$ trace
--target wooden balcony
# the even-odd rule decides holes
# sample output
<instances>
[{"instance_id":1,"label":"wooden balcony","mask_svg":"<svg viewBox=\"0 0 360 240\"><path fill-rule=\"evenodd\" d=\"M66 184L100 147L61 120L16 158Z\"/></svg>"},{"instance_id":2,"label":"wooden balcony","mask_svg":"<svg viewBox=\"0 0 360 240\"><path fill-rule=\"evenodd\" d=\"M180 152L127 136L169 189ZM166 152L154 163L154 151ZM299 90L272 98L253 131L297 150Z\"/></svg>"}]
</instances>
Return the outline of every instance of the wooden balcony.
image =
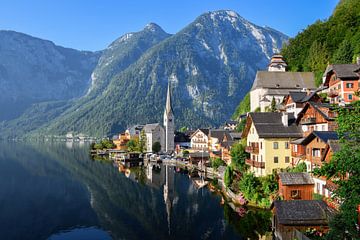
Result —
<instances>
[{"instance_id":1,"label":"wooden balcony","mask_svg":"<svg viewBox=\"0 0 360 240\"><path fill-rule=\"evenodd\" d=\"M250 146L246 146L245 151L248 153L258 154L259 152L259 147L258 143L250 143Z\"/></svg>"},{"instance_id":2,"label":"wooden balcony","mask_svg":"<svg viewBox=\"0 0 360 240\"><path fill-rule=\"evenodd\" d=\"M245 163L250 166L257 168L261 168L264 169L265 167L265 162L258 162L250 159L246 159Z\"/></svg>"},{"instance_id":3,"label":"wooden balcony","mask_svg":"<svg viewBox=\"0 0 360 240\"><path fill-rule=\"evenodd\" d=\"M328 95L330 98L334 98L340 95L339 94L338 92L334 90L330 90L328 94Z\"/></svg>"},{"instance_id":4,"label":"wooden balcony","mask_svg":"<svg viewBox=\"0 0 360 240\"><path fill-rule=\"evenodd\" d=\"M306 118L302 118L300 122L300 123L304 125L309 124L316 124L316 118L314 117L308 117Z\"/></svg>"}]
</instances>

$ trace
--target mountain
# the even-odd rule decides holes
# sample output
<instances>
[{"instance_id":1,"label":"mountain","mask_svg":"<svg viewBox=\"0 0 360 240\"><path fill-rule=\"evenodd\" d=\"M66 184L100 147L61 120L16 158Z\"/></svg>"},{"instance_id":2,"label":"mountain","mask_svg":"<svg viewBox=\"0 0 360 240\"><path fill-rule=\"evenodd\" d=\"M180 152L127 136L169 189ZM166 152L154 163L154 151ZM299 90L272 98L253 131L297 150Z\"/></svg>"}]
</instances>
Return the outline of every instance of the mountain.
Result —
<instances>
[{"instance_id":1,"label":"mountain","mask_svg":"<svg viewBox=\"0 0 360 240\"><path fill-rule=\"evenodd\" d=\"M265 68L272 54L279 51L283 44L288 38L284 34L267 27L260 27L248 21L232 11L216 11L203 14L179 32L171 36L167 34L156 24L149 24L143 31L124 35L109 46L103 53L92 75L92 83L86 95L79 99L72 101L69 106L58 111L52 110L54 118L47 124L43 119L35 119L40 123L41 128L31 132L31 135L63 135L70 131L96 136L102 136L119 132L132 124L140 123L161 122L165 103L167 84L171 83L173 107L175 114L175 123L177 128L184 126L193 127L218 125L230 118L237 105L251 87L257 70ZM29 116L36 116L36 111L30 111L15 122L6 123L2 128L8 131L16 126L18 131L14 134L18 136L30 131L21 131ZM40 106L42 118L46 116L45 112L46 106ZM153 38L146 35L152 33ZM147 37L138 37L143 35Z\"/></svg>"},{"instance_id":2,"label":"mountain","mask_svg":"<svg viewBox=\"0 0 360 240\"><path fill-rule=\"evenodd\" d=\"M341 0L329 18L323 21L319 20L313 24L309 26L295 37L289 40L289 44L282 49L282 53L286 60L291 71L311 71L315 72L317 86L322 83L322 75L325 70L328 63L337 63L342 64L354 62L360 54L360 6L358 0Z\"/></svg>"},{"instance_id":3,"label":"mountain","mask_svg":"<svg viewBox=\"0 0 360 240\"><path fill-rule=\"evenodd\" d=\"M13 31L0 31L0 104L1 108L0 115L0 121L14 119L23 113L31 104L45 101L60 100L66 100L82 96L86 91L90 84L90 77L93 70L97 63L100 53L96 53L71 49L58 46L51 42Z\"/></svg>"},{"instance_id":4,"label":"mountain","mask_svg":"<svg viewBox=\"0 0 360 240\"><path fill-rule=\"evenodd\" d=\"M250 88L257 70L265 68L271 55L279 50L288 37L272 29L256 26L232 11L217 11L203 14L177 34L167 38L149 49L134 63L122 71L110 72L112 77L106 88L95 98L90 101L77 104L70 110L41 130L43 134L63 134L72 129L76 132L99 136L120 131L131 124L151 122L161 122L165 101L167 84L171 82L173 101L177 127L186 126L194 127L216 125L228 119L238 103Z\"/></svg>"}]
</instances>

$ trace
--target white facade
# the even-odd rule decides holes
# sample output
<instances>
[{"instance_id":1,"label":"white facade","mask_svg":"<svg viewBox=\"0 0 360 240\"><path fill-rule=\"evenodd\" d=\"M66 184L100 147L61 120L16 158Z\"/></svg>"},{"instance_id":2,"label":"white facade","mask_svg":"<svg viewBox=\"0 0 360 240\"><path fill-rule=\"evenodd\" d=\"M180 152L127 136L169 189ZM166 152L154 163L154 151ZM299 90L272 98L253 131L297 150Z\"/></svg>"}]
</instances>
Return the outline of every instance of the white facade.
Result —
<instances>
[{"instance_id":1,"label":"white facade","mask_svg":"<svg viewBox=\"0 0 360 240\"><path fill-rule=\"evenodd\" d=\"M209 139L207 134L202 131L202 130L199 129L195 131L191 137L191 140L190 145L192 150L203 151L207 151L208 147Z\"/></svg>"},{"instance_id":2,"label":"white facade","mask_svg":"<svg viewBox=\"0 0 360 240\"><path fill-rule=\"evenodd\" d=\"M156 123L157 124L146 124L144 128L144 129L146 136L146 152L152 152L152 147L155 142L159 142L161 145L161 151L165 151L165 133L164 129L160 124Z\"/></svg>"}]
</instances>

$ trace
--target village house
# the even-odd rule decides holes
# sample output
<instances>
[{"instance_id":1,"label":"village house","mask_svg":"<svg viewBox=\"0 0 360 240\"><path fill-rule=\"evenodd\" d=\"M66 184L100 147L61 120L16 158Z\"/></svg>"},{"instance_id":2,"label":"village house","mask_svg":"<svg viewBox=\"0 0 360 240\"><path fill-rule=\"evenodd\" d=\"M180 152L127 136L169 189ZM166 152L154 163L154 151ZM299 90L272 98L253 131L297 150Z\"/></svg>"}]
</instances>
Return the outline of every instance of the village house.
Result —
<instances>
[{"instance_id":1,"label":"village house","mask_svg":"<svg viewBox=\"0 0 360 240\"><path fill-rule=\"evenodd\" d=\"M250 158L245 161L250 167L250 171L252 172L257 176L264 176L273 173L274 170L281 169L291 166L290 156L291 157L290 141L297 138L302 137L302 133L301 128L296 125L294 115L293 113L261 112L256 113L249 113L247 119L245 128L242 134L242 138L247 138L247 144L246 151L250 154Z\"/></svg>"},{"instance_id":2,"label":"village house","mask_svg":"<svg viewBox=\"0 0 360 240\"><path fill-rule=\"evenodd\" d=\"M235 130L239 122L234 120L230 120L226 122L225 123L224 128L225 130L229 130L231 131Z\"/></svg>"},{"instance_id":3,"label":"village house","mask_svg":"<svg viewBox=\"0 0 360 240\"><path fill-rule=\"evenodd\" d=\"M283 102L284 97L292 91L300 91L304 89L316 90L315 83L314 74L311 72L287 72L286 69L287 65L284 60L282 56L277 54L273 56L270 63L267 71L258 71L255 78L253 85L250 91L250 111L252 112L259 108L263 113L269 105L270 107L273 97L277 104Z\"/></svg>"},{"instance_id":4,"label":"village house","mask_svg":"<svg viewBox=\"0 0 360 240\"><path fill-rule=\"evenodd\" d=\"M208 151L209 137L208 138L209 130L210 129L197 129L190 137L190 141L191 151Z\"/></svg>"},{"instance_id":5,"label":"village house","mask_svg":"<svg viewBox=\"0 0 360 240\"><path fill-rule=\"evenodd\" d=\"M211 158L219 157L222 158L221 145L225 136L225 140L229 140L227 139L230 138L230 134L226 139L225 135L230 133L229 132L228 130L220 129L210 129L209 132L209 142L208 149Z\"/></svg>"},{"instance_id":6,"label":"village house","mask_svg":"<svg viewBox=\"0 0 360 240\"><path fill-rule=\"evenodd\" d=\"M127 143L130 141L131 137L129 133L125 132L125 133L118 134L120 135L116 137L118 138L113 139L113 142L116 146L116 150L127 150Z\"/></svg>"},{"instance_id":7,"label":"village house","mask_svg":"<svg viewBox=\"0 0 360 240\"><path fill-rule=\"evenodd\" d=\"M360 58L357 58L357 64L334 64L328 65L324 73L323 78L323 85L328 88L326 91L330 99L330 103L340 104L339 103L347 104L360 99L355 93L359 93L360 87L359 83L360 79Z\"/></svg>"},{"instance_id":8,"label":"village house","mask_svg":"<svg viewBox=\"0 0 360 240\"><path fill-rule=\"evenodd\" d=\"M317 91L297 91L295 92L291 91L284 99L282 104L284 105L285 111L290 113L294 113L296 119L296 116L297 118L299 112L303 109L306 103L310 101L313 102L317 103L321 102L321 99L316 92Z\"/></svg>"},{"instance_id":9,"label":"village house","mask_svg":"<svg viewBox=\"0 0 360 240\"><path fill-rule=\"evenodd\" d=\"M283 200L312 200L313 198L314 181L309 173L297 172L280 172L279 175L279 194Z\"/></svg>"},{"instance_id":10,"label":"village house","mask_svg":"<svg viewBox=\"0 0 360 240\"><path fill-rule=\"evenodd\" d=\"M321 167L323 164L322 158L325 154L326 145L329 140L338 140L338 136L336 132L332 131L313 131L303 140L301 144L306 147L305 162L307 166L307 171L310 172L317 168ZM326 187L326 177L313 177L315 183L314 192L323 196L329 197L330 195L329 191Z\"/></svg>"},{"instance_id":11,"label":"village house","mask_svg":"<svg viewBox=\"0 0 360 240\"><path fill-rule=\"evenodd\" d=\"M126 128L125 134L129 135L132 138L136 137L139 138L142 130L143 130L144 126L145 125L135 125L133 126L132 126L127 129Z\"/></svg>"},{"instance_id":12,"label":"village house","mask_svg":"<svg viewBox=\"0 0 360 240\"><path fill-rule=\"evenodd\" d=\"M333 131L337 129L337 124L335 120L337 114L333 105L324 103L307 102L302 110L298 114L297 121L296 119L297 124L301 125L301 127L304 133L304 136L306 136L313 131Z\"/></svg>"},{"instance_id":13,"label":"village house","mask_svg":"<svg viewBox=\"0 0 360 240\"><path fill-rule=\"evenodd\" d=\"M329 223L336 213L336 211L331 208L324 202L320 200L297 200L283 201L277 200L273 203L271 208L273 213L272 224L273 231L275 239L279 240L302 239L297 237L301 236L301 232L303 232L310 228L326 233L329 229Z\"/></svg>"}]
</instances>

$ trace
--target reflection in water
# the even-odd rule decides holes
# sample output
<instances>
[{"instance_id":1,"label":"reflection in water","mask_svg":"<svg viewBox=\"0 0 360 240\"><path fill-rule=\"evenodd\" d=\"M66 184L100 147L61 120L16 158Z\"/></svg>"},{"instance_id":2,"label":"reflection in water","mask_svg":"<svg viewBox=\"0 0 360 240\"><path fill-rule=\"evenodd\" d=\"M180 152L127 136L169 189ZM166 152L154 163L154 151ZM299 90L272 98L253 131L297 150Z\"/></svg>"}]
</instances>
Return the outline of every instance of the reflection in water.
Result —
<instances>
[{"instance_id":1,"label":"reflection in water","mask_svg":"<svg viewBox=\"0 0 360 240\"><path fill-rule=\"evenodd\" d=\"M213 194L206 189L197 190L186 175L175 173L174 167L157 165L151 165L144 169L140 168L132 168L127 177L110 163L90 160L88 153L88 146L57 144L13 143L0 143L0 223L0 239L45 239L56 236L60 239L68 239L56 234L73 228L76 234L81 233L81 229L94 229L103 233L108 232L112 239L238 239L242 236L254 236L246 232L252 233L257 231L251 221L242 223L253 229L245 229L238 225L239 219L220 206L221 197ZM252 220L258 217L253 215Z\"/></svg>"},{"instance_id":2,"label":"reflection in water","mask_svg":"<svg viewBox=\"0 0 360 240\"><path fill-rule=\"evenodd\" d=\"M111 240L111 238L108 233L102 230L92 227L88 228L79 228L67 231L63 231L59 233L53 235L48 239L51 240L75 240L73 239L80 240L100 240L98 239L107 240Z\"/></svg>"}]
</instances>

